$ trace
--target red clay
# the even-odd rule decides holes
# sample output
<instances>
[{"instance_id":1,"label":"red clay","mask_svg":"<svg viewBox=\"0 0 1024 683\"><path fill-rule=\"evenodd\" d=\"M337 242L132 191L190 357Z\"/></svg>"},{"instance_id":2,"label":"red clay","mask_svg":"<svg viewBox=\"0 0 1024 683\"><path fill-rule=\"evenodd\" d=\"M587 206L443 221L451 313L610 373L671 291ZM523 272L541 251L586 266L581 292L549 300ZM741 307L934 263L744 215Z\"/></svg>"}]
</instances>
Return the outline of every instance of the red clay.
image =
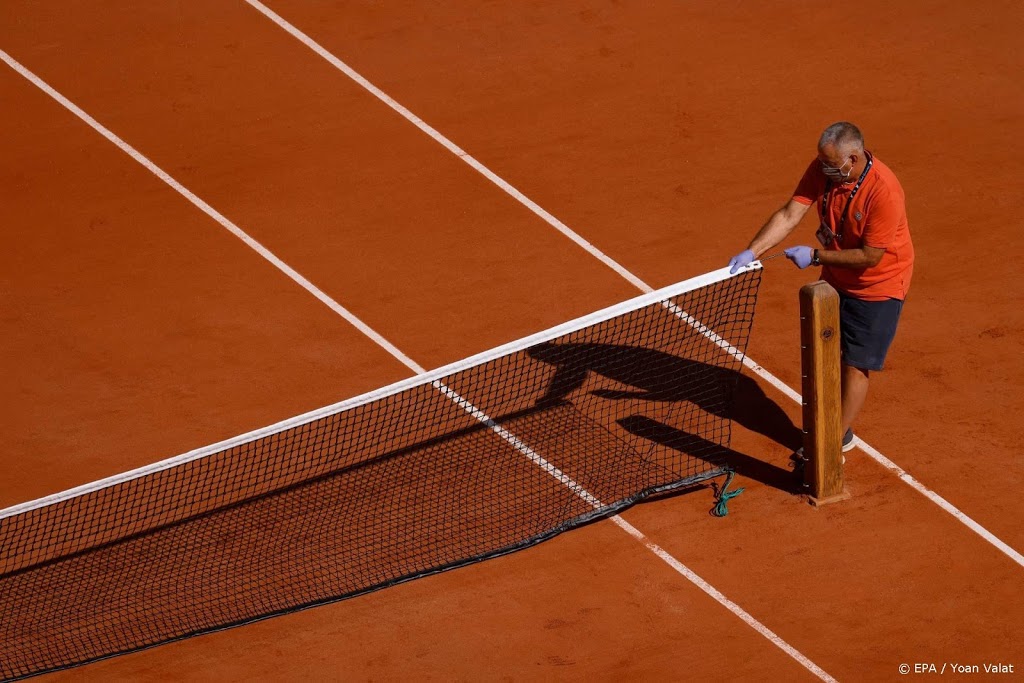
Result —
<instances>
[{"instance_id":1,"label":"red clay","mask_svg":"<svg viewBox=\"0 0 1024 683\"><path fill-rule=\"evenodd\" d=\"M4 476L0 481L0 505L7 506L101 478L244 432L405 377L404 367L120 151L5 66L0 72L3 99L20 105L4 114L4 128L10 135L1 184L11 192L5 202L5 232L10 243L5 265L1 371L9 390L3 411L10 417Z\"/></svg>"},{"instance_id":2,"label":"red clay","mask_svg":"<svg viewBox=\"0 0 1024 683\"><path fill-rule=\"evenodd\" d=\"M849 7L692 3L510 5L273 5L280 12L417 114L652 285L662 285L724 264L795 185L821 127L840 117L856 121L904 183L918 258L915 280L887 372L878 375L857 433L1016 549L1024 548L1015 416L1024 406L1021 289L1013 265L1022 252L1013 218L1022 212L1016 149L1005 141L1024 116L1018 4L948 5L878 2ZM0 12L0 46L171 173L425 366L433 367L635 294L624 282L246 5L80 4L51 8L8 2ZM14 73L3 68L0 90L20 107L3 114L11 163L3 169L15 258L4 270L3 353L14 427L0 504L24 500L207 443L394 380L407 371L216 225ZM68 676L155 678L515 679L600 678L781 680L810 678L805 670L610 524L600 523L512 556L345 602L100 663ZM1022 667L1020 567L858 452L847 467L852 501L817 511L785 492L751 479L726 520L710 519L706 491L637 507L625 517L839 680L889 680L902 662L1007 662ZM766 274L750 355L792 386L800 386L795 289L811 275L774 260ZM733 449L782 470L789 451L759 434L736 429ZM768 389L795 422L799 407Z\"/></svg>"}]
</instances>

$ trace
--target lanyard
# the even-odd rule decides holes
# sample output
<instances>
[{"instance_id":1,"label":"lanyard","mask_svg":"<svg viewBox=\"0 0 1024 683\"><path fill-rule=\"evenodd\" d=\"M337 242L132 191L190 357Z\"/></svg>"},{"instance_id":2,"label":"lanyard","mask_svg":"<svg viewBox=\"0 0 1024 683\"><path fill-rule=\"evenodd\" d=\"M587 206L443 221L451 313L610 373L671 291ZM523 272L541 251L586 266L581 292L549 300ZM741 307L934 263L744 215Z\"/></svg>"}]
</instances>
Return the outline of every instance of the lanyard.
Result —
<instances>
[{"instance_id":1,"label":"lanyard","mask_svg":"<svg viewBox=\"0 0 1024 683\"><path fill-rule=\"evenodd\" d=\"M842 242L842 232L852 202L873 164L873 157L867 152L867 163L864 170L852 190L847 200L846 204L840 217L838 228L835 232L836 238L838 242ZM828 200L832 187L832 181L827 179L825 190L821 202L821 219L824 224L826 221Z\"/></svg>"}]
</instances>

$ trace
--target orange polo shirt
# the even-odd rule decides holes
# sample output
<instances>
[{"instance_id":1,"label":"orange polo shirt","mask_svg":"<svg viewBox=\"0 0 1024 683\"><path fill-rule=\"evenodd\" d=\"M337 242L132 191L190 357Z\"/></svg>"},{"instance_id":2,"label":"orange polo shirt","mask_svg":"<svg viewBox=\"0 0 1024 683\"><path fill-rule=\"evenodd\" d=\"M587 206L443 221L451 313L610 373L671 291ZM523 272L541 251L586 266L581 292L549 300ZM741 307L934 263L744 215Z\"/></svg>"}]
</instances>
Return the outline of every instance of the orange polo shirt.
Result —
<instances>
[{"instance_id":1,"label":"orange polo shirt","mask_svg":"<svg viewBox=\"0 0 1024 683\"><path fill-rule=\"evenodd\" d=\"M876 266L858 269L823 266L821 278L839 290L856 298L867 300L905 299L910 285L915 257L906 213L904 192L894 173L876 157L872 157L873 164L849 207L847 203L856 181L846 184L831 183L824 222L836 234L843 214L846 209L842 243L834 239L829 250L853 249L865 246L886 249L882 259ZM821 201L825 192L827 180L815 158L808 167L793 194L793 200L806 205L817 203L817 215L821 219ZM816 243L818 249L827 249Z\"/></svg>"}]
</instances>

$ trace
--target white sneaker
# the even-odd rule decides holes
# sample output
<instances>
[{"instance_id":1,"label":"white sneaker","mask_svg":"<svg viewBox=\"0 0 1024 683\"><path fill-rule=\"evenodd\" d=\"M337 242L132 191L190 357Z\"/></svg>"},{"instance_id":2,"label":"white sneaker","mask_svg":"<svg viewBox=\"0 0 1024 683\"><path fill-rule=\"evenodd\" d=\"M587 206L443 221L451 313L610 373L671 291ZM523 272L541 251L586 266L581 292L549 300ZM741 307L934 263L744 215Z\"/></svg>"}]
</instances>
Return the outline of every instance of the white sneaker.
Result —
<instances>
[{"instance_id":1,"label":"white sneaker","mask_svg":"<svg viewBox=\"0 0 1024 683\"><path fill-rule=\"evenodd\" d=\"M847 452L851 450L856 447L855 441L855 437L851 427L844 435L842 442L842 452Z\"/></svg>"}]
</instances>

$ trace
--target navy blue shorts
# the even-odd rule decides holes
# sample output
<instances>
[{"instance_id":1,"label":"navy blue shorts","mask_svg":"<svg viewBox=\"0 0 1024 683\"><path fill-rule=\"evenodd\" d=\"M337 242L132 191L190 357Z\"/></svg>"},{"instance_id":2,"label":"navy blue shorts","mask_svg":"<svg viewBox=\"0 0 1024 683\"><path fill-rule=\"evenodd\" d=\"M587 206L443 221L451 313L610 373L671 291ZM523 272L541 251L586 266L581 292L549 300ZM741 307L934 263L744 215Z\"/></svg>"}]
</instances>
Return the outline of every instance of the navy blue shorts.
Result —
<instances>
[{"instance_id":1,"label":"navy blue shorts","mask_svg":"<svg viewBox=\"0 0 1024 683\"><path fill-rule=\"evenodd\" d=\"M894 338L904 301L896 299L889 299L882 301L867 301L848 296L840 292L840 321L842 361L846 364L866 371L877 371L882 370L888 350Z\"/></svg>"}]
</instances>

